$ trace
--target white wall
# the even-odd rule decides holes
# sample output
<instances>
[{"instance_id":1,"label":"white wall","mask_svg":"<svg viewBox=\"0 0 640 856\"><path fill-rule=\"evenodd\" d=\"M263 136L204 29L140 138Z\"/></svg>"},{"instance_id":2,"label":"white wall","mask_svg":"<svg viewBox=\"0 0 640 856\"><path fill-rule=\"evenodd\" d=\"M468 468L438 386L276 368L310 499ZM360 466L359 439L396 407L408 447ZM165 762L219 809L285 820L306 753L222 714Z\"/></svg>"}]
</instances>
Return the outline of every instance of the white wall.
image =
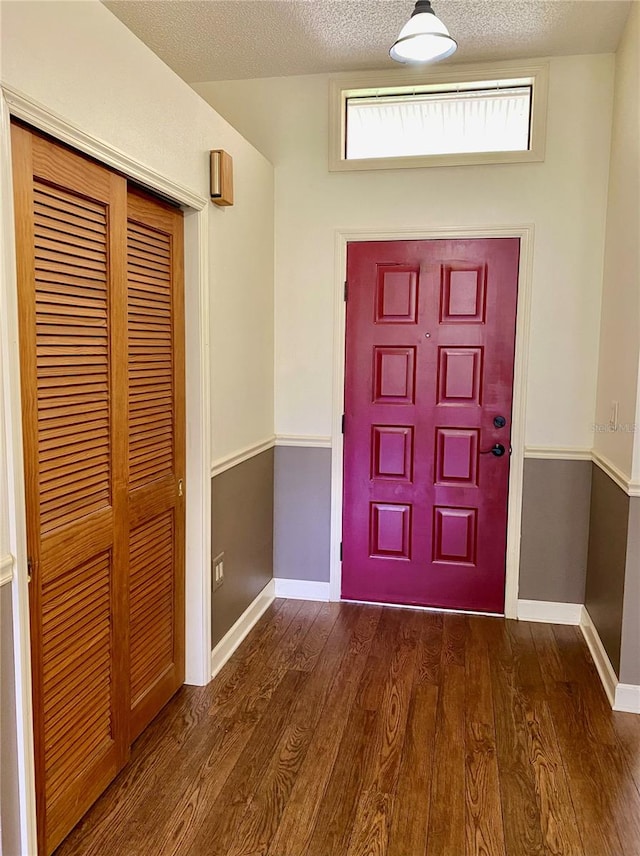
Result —
<instances>
[{"instance_id":1,"label":"white wall","mask_svg":"<svg viewBox=\"0 0 640 856\"><path fill-rule=\"evenodd\" d=\"M208 220L209 269L206 273L211 305L212 458L218 459L273 435L273 166L152 53L98 1L2 2L0 83L21 92L77 127L202 197L208 196L208 151L224 147L234 158L235 207L223 210L211 205ZM22 550L23 537L7 535L4 527L6 500L19 507L8 481L12 451L4 453L0 445L0 552ZM18 820L8 788L16 788L15 774L2 761L2 837L16 831ZM18 390L11 391L6 402L0 397L0 424L10 424L19 412ZM2 267L0 298L2 312L15 298L14 276ZM0 323L0 354L15 353L15 331ZM11 648L11 628L4 608L0 639L4 652ZM207 562L200 561L194 573L204 578ZM11 735L4 717L2 747ZM200 477L208 489L209 460ZM199 397L199 390L191 384L186 397ZM24 838L19 853L32 852ZM10 687L6 673L2 673L2 688ZM188 258L188 268L196 270L197 260ZM10 194L3 185L3 206ZM202 650L203 661L209 662L209 651ZM206 543L206 533L196 533ZM188 570L187 599L190 603Z\"/></svg>"},{"instance_id":2,"label":"white wall","mask_svg":"<svg viewBox=\"0 0 640 856\"><path fill-rule=\"evenodd\" d=\"M208 195L208 150L224 147L234 158L235 206L226 210L211 206L210 217L212 401L213 458L219 458L273 433L273 398L272 393L273 171L271 165L99 2L3 2L1 82L21 90L77 126L204 197Z\"/></svg>"},{"instance_id":3,"label":"white wall","mask_svg":"<svg viewBox=\"0 0 640 856\"><path fill-rule=\"evenodd\" d=\"M634 433L629 429L637 420L638 359L640 343L640 5L634 2L616 58L608 206L607 211L606 238L596 422L606 427L609 421L611 401L618 400L620 429L616 432L596 431L595 449L620 469L627 478L640 479L640 436L635 435L636 451L634 460Z\"/></svg>"},{"instance_id":4,"label":"white wall","mask_svg":"<svg viewBox=\"0 0 640 856\"><path fill-rule=\"evenodd\" d=\"M613 77L612 54L551 59L547 151L545 163L330 174L327 167L328 125L328 77L324 75L196 84L195 88L273 161L276 169L276 433L327 435L331 434L332 306L334 283L334 230L500 225L535 223L534 279L526 441L528 445L591 447L594 415Z\"/></svg>"}]
</instances>

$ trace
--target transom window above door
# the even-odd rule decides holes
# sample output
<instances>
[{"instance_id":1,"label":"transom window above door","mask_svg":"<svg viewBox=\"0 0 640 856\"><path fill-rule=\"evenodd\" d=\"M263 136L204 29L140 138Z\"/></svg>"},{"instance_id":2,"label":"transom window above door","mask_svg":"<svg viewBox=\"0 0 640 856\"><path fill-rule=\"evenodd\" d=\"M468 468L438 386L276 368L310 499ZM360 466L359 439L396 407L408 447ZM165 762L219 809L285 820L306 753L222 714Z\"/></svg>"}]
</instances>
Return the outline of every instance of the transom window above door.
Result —
<instances>
[{"instance_id":1,"label":"transom window above door","mask_svg":"<svg viewBox=\"0 0 640 856\"><path fill-rule=\"evenodd\" d=\"M330 170L354 170L543 161L546 114L547 66L504 68L498 73L496 68L452 69L436 73L412 72L381 76L377 73L356 79L337 78L332 81L331 102L332 108Z\"/></svg>"}]
</instances>

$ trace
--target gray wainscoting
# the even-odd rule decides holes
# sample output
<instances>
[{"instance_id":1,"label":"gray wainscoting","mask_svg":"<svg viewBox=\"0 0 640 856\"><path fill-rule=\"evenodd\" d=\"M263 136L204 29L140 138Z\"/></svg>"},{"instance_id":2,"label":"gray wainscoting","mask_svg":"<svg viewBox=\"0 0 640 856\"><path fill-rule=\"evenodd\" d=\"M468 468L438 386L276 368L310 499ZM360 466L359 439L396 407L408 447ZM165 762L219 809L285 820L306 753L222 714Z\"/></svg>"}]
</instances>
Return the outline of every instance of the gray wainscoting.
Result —
<instances>
[{"instance_id":1,"label":"gray wainscoting","mask_svg":"<svg viewBox=\"0 0 640 856\"><path fill-rule=\"evenodd\" d=\"M621 646L620 681L627 684L640 685L640 497L631 497L629 501L629 515L627 545Z\"/></svg>"},{"instance_id":2,"label":"gray wainscoting","mask_svg":"<svg viewBox=\"0 0 640 856\"><path fill-rule=\"evenodd\" d=\"M548 460L526 459L525 464L521 558L520 597L524 599L579 603L584 602L589 525L592 463L587 461ZM321 447L276 447L275 464L275 502L274 575L283 578L325 582L329 579L330 531L331 450Z\"/></svg>"},{"instance_id":3,"label":"gray wainscoting","mask_svg":"<svg viewBox=\"0 0 640 856\"><path fill-rule=\"evenodd\" d=\"M538 459L525 459L524 470L519 599L573 603L584 603L588 548L592 467L591 461Z\"/></svg>"},{"instance_id":4,"label":"gray wainscoting","mask_svg":"<svg viewBox=\"0 0 640 856\"><path fill-rule=\"evenodd\" d=\"M274 485L274 449L270 449L212 478L212 558L224 552L224 583L212 595L212 646L216 645L242 614L273 576L273 507Z\"/></svg>"},{"instance_id":5,"label":"gray wainscoting","mask_svg":"<svg viewBox=\"0 0 640 856\"><path fill-rule=\"evenodd\" d=\"M275 449L275 521L274 544L274 575L280 578L329 582L330 554L331 458L331 448L281 446Z\"/></svg>"},{"instance_id":6,"label":"gray wainscoting","mask_svg":"<svg viewBox=\"0 0 640 856\"><path fill-rule=\"evenodd\" d=\"M625 577L629 510L629 497L613 480L594 464L592 481L588 563L585 604L616 673L620 675L620 661Z\"/></svg>"},{"instance_id":7,"label":"gray wainscoting","mask_svg":"<svg viewBox=\"0 0 640 856\"><path fill-rule=\"evenodd\" d=\"M631 498L597 466L588 461L526 459L524 471L520 583L520 599L575 603L585 603L613 666L623 683L640 684L640 498ZM330 537L331 452L327 448L281 446L247 461L212 479L213 555L225 551L225 583L213 596L213 644L223 636L274 574L281 578L325 582L329 581Z\"/></svg>"}]
</instances>

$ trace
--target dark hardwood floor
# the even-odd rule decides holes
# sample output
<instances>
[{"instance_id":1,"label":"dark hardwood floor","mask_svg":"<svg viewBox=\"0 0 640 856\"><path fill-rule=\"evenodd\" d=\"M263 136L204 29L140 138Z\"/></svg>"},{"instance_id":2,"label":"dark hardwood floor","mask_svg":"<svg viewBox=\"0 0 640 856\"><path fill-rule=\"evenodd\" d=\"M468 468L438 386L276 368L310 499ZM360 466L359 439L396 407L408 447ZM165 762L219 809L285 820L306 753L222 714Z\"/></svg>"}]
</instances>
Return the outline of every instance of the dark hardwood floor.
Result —
<instances>
[{"instance_id":1,"label":"dark hardwood floor","mask_svg":"<svg viewBox=\"0 0 640 856\"><path fill-rule=\"evenodd\" d=\"M183 688L134 745L130 763L58 850L56 856L171 856L558 856L640 856L640 717L612 712L578 628L348 604L326 604L277 600L208 688Z\"/></svg>"}]
</instances>

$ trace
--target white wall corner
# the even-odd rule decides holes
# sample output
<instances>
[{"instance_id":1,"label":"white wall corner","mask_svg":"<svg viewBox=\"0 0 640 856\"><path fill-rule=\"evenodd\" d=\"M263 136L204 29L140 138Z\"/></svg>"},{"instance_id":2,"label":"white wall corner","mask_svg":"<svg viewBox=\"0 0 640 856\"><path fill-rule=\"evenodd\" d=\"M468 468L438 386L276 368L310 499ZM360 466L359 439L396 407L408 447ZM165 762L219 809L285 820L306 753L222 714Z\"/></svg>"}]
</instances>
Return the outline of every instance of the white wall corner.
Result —
<instances>
[{"instance_id":1,"label":"white wall corner","mask_svg":"<svg viewBox=\"0 0 640 856\"><path fill-rule=\"evenodd\" d=\"M278 578L274 578L275 590L275 597L282 598L329 602L330 597L330 582L325 582L313 581Z\"/></svg>"},{"instance_id":2,"label":"white wall corner","mask_svg":"<svg viewBox=\"0 0 640 856\"><path fill-rule=\"evenodd\" d=\"M273 578L251 603L236 622L214 648L211 653L211 678L213 679L223 667L266 611L273 601L275 590Z\"/></svg>"},{"instance_id":3,"label":"white wall corner","mask_svg":"<svg viewBox=\"0 0 640 856\"><path fill-rule=\"evenodd\" d=\"M584 637L589 649L606 694L612 707L616 709L618 679L596 628L588 612L587 608L583 607L580 625Z\"/></svg>"},{"instance_id":4,"label":"white wall corner","mask_svg":"<svg viewBox=\"0 0 640 856\"><path fill-rule=\"evenodd\" d=\"M583 608L582 604L518 599L517 616L518 620L576 626L581 624Z\"/></svg>"}]
</instances>

